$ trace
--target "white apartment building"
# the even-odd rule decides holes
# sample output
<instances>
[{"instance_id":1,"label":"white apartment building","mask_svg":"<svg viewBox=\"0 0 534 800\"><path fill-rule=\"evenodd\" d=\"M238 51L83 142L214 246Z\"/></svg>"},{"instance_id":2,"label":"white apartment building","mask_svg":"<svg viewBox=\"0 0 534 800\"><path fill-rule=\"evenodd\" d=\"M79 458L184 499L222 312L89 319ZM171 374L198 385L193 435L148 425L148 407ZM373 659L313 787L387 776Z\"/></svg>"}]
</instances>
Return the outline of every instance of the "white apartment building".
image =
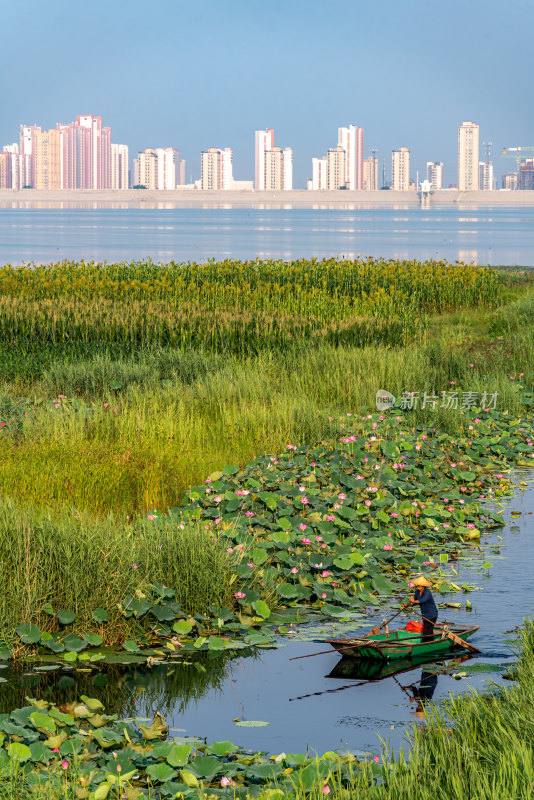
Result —
<instances>
[{"instance_id":1,"label":"white apartment building","mask_svg":"<svg viewBox=\"0 0 534 800\"><path fill-rule=\"evenodd\" d=\"M342 127L338 128L338 145L344 149L346 155L345 160L345 185L347 189L354 190L360 190L364 189L364 129L355 125L351 125L348 127Z\"/></svg>"},{"instance_id":2,"label":"white apartment building","mask_svg":"<svg viewBox=\"0 0 534 800\"><path fill-rule=\"evenodd\" d=\"M31 185L31 163L30 156L20 153L18 142L3 146L3 153L10 154L4 158L9 159L9 166L10 184L9 188L16 189L20 189L25 187Z\"/></svg>"},{"instance_id":3,"label":"white apartment building","mask_svg":"<svg viewBox=\"0 0 534 800\"><path fill-rule=\"evenodd\" d=\"M327 165L327 157L323 158L312 158L312 177L309 188L312 190L325 190L328 188Z\"/></svg>"},{"instance_id":4,"label":"white apartment building","mask_svg":"<svg viewBox=\"0 0 534 800\"><path fill-rule=\"evenodd\" d=\"M410 188L410 150L406 147L402 147L397 150L392 151L392 190L401 191L408 191Z\"/></svg>"},{"instance_id":5,"label":"white apartment building","mask_svg":"<svg viewBox=\"0 0 534 800\"><path fill-rule=\"evenodd\" d=\"M370 157L366 159L365 158L363 166L364 171L363 188L367 191L374 191L379 189L379 167L378 158L374 157Z\"/></svg>"},{"instance_id":6,"label":"white apartment building","mask_svg":"<svg viewBox=\"0 0 534 800\"><path fill-rule=\"evenodd\" d=\"M479 163L479 190L491 191L494 190L494 174L493 163L489 161Z\"/></svg>"},{"instance_id":7,"label":"white apartment building","mask_svg":"<svg viewBox=\"0 0 534 800\"><path fill-rule=\"evenodd\" d=\"M157 164L157 189L164 190L174 190L179 182L180 177L179 173L180 159L179 152L176 148L171 147L167 148L156 148Z\"/></svg>"},{"instance_id":8,"label":"white apartment building","mask_svg":"<svg viewBox=\"0 0 534 800\"><path fill-rule=\"evenodd\" d=\"M254 184L256 191L265 191L265 153L274 147L274 129L267 129L255 132L255 179Z\"/></svg>"},{"instance_id":9,"label":"white apartment building","mask_svg":"<svg viewBox=\"0 0 534 800\"><path fill-rule=\"evenodd\" d=\"M293 156L291 147L283 149L275 146L271 149L265 151L265 168L264 187L266 191L285 190L291 190L293 182L293 167L292 162Z\"/></svg>"},{"instance_id":10,"label":"white apartment building","mask_svg":"<svg viewBox=\"0 0 534 800\"><path fill-rule=\"evenodd\" d=\"M175 148L150 148L138 153L138 157L134 161L134 185L153 190L174 190L182 181L182 163L180 159L179 151Z\"/></svg>"},{"instance_id":11,"label":"white apartment building","mask_svg":"<svg viewBox=\"0 0 534 800\"><path fill-rule=\"evenodd\" d=\"M111 179L111 189L129 189L129 152L128 145L111 143L111 168L112 172Z\"/></svg>"},{"instance_id":12,"label":"white apartment building","mask_svg":"<svg viewBox=\"0 0 534 800\"><path fill-rule=\"evenodd\" d=\"M427 170L426 178L430 184L432 191L440 191L443 187L443 162L427 162L426 166Z\"/></svg>"},{"instance_id":13,"label":"white apartment building","mask_svg":"<svg viewBox=\"0 0 534 800\"><path fill-rule=\"evenodd\" d=\"M144 151L138 153L138 157L134 161L134 186L138 186L153 190L157 189L157 157L155 149L149 148Z\"/></svg>"},{"instance_id":14,"label":"white apartment building","mask_svg":"<svg viewBox=\"0 0 534 800\"><path fill-rule=\"evenodd\" d=\"M330 190L337 190L346 187L346 152L342 145L339 145L335 148L330 148L326 156L327 166L327 188Z\"/></svg>"},{"instance_id":15,"label":"white apartment building","mask_svg":"<svg viewBox=\"0 0 534 800\"><path fill-rule=\"evenodd\" d=\"M256 191L289 190L293 189L293 153L292 148L282 148L274 146L274 129L267 129L255 132L255 177L254 186Z\"/></svg>"},{"instance_id":16,"label":"white apartment building","mask_svg":"<svg viewBox=\"0 0 534 800\"><path fill-rule=\"evenodd\" d=\"M223 150L215 148L211 148L201 152L201 177L200 186L202 190L227 190L231 189L233 184L232 167L232 148L226 148Z\"/></svg>"},{"instance_id":17,"label":"white apartment building","mask_svg":"<svg viewBox=\"0 0 534 800\"><path fill-rule=\"evenodd\" d=\"M479 189L479 128L478 124L468 121L463 121L458 128L458 191L475 191Z\"/></svg>"}]
</instances>

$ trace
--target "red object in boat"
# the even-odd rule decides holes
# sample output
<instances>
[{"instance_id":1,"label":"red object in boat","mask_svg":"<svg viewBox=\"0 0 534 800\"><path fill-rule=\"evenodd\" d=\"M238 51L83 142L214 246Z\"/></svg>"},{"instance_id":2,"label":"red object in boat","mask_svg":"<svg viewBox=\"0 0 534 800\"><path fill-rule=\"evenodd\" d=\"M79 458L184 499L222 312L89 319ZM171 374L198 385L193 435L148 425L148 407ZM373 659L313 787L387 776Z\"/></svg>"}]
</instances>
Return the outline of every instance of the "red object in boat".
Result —
<instances>
[{"instance_id":1,"label":"red object in boat","mask_svg":"<svg viewBox=\"0 0 534 800\"><path fill-rule=\"evenodd\" d=\"M414 621L409 621L406 626L406 631L421 633L422 633L423 629L423 624L422 622Z\"/></svg>"}]
</instances>

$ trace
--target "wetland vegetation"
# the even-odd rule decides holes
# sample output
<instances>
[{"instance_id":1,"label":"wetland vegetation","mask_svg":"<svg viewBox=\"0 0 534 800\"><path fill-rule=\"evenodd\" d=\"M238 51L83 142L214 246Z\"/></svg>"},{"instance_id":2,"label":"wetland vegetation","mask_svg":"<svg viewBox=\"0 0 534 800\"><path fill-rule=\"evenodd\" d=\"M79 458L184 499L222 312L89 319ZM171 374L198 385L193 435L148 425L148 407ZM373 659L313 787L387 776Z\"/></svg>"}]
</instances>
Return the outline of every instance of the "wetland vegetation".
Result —
<instances>
[{"instance_id":1,"label":"wetland vegetation","mask_svg":"<svg viewBox=\"0 0 534 800\"><path fill-rule=\"evenodd\" d=\"M118 647L145 662L189 653L224 656L242 648L272 646L293 624L341 616L354 618L391 595L417 568L430 572L436 591L456 591L462 600L469 586L456 585L451 563L502 522L491 500L511 491L510 469L530 465L533 448L531 369L534 354L534 294L530 274L469 266L389 261L208 263L207 265L60 265L32 269L0 269L0 569L3 654L84 664L97 671L106 659L106 644ZM448 738L421 737L407 771L403 765L361 764L329 753L320 762L291 754L275 762L260 754L244 757L232 743L187 746L161 742L155 756L141 728L104 718L111 746L90 735L87 699L79 717L57 708L50 720L30 721L33 710L20 712L21 720L0 719L10 782L37 774L31 764L42 764L43 796L127 797L197 795L199 780L207 793L258 793L266 780L274 783L265 796L277 797L275 783L288 780L285 792L322 796L325 780L335 797L382 796L385 787L396 787L392 797L405 797L422 773L439 775L432 798L462 797L468 765L449 794L439 794L445 772L434 768L434 757L445 765ZM67 733L53 759L42 742L34 755L11 745ZM476 725L467 700L452 708L455 725ZM379 389L397 397L393 409L378 412L374 402ZM110 746L124 754L122 778L109 759ZM136 786L118 787L126 775L144 773ZM10 730L24 718L31 736ZM62 771L59 756L81 757ZM478 704L490 715L501 700ZM523 648L531 648L532 630L527 626ZM94 773L85 784L87 758ZM54 705L36 709L48 718Z\"/></svg>"}]
</instances>

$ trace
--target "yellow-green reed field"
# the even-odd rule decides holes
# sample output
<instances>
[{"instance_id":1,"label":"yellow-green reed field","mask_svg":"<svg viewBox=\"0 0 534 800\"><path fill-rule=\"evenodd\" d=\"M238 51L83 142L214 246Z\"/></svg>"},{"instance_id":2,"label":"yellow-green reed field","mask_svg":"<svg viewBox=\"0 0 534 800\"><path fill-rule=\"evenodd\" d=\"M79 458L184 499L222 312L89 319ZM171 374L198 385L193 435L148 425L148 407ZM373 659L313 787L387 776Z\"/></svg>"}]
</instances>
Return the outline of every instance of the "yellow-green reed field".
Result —
<instances>
[{"instance_id":1,"label":"yellow-green reed field","mask_svg":"<svg viewBox=\"0 0 534 800\"><path fill-rule=\"evenodd\" d=\"M157 265L150 262L105 265L65 263L42 267L0 268L0 423L0 491L27 505L57 508L70 507L96 515L112 512L133 515L154 507L167 508L179 502L185 489L225 463L243 463L258 454L282 450L289 441L313 443L333 434L329 412L351 411L374 404L376 391L438 391L469 379L469 390L498 390L512 408L516 401L507 372L524 370L531 348L531 283L529 274L441 262L366 261L263 261ZM440 423L454 428L459 416L439 410ZM514 326L514 335L500 337Z\"/></svg>"}]
</instances>

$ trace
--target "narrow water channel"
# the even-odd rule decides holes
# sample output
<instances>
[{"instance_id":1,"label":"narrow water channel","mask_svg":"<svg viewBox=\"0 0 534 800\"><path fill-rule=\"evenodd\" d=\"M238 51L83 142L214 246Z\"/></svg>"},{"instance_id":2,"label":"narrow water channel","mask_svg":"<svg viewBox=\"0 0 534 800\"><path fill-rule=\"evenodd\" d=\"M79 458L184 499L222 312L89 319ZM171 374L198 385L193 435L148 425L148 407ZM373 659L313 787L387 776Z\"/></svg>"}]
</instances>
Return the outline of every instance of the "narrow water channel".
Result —
<instances>
[{"instance_id":1,"label":"narrow water channel","mask_svg":"<svg viewBox=\"0 0 534 800\"><path fill-rule=\"evenodd\" d=\"M345 745L353 752L379 753L380 737L397 749L408 743L408 733L416 719L414 702L410 702L410 692L402 689L421 680L422 667L388 678L358 686L362 679L332 675L341 659L333 652L291 662L291 657L316 653L328 649L319 641L295 641L285 638L278 649L260 651L249 657L205 659L199 667L177 663L148 670L135 667L93 676L76 673L32 673L12 683L9 668L2 673L9 681L0 685L0 711L7 711L23 703L24 695L31 695L32 688L41 696L73 695L98 693L110 713L118 713L120 717L151 717L156 710L166 717L172 735L206 737L208 741L228 739L244 747L276 753L311 750L322 752ZM462 610L440 608L440 620L481 626L471 641L483 652L458 666L457 671L468 671L468 678L457 679L449 675L439 675L433 693L434 702L472 687L485 692L491 682L506 683L502 676L514 658L512 629L533 613L534 587L531 562L534 525L534 486L530 480L524 491L503 502L506 527L483 537L483 555L474 550L473 557L453 565L459 570L453 581L481 587L467 594L439 595L439 602L462 602ZM236 720L259 721L269 723L260 727L237 727ZM492 567L482 571L481 564L491 561ZM472 603L472 611L465 610L466 599ZM332 624L331 635L341 635ZM376 623L373 615L365 629Z\"/></svg>"}]
</instances>

